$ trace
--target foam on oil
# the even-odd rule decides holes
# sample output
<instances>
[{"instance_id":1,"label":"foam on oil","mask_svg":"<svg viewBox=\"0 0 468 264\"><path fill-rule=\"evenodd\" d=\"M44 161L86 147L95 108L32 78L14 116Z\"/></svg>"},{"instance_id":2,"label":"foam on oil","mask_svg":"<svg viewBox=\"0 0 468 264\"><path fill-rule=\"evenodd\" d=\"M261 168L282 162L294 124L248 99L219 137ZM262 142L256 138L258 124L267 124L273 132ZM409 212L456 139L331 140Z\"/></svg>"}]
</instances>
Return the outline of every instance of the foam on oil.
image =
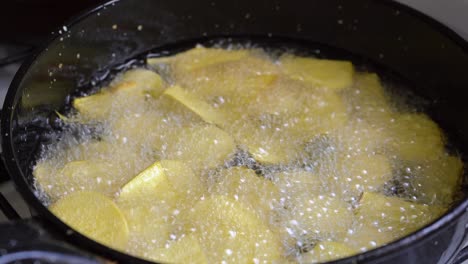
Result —
<instances>
[{"instance_id":1,"label":"foam on oil","mask_svg":"<svg viewBox=\"0 0 468 264\"><path fill-rule=\"evenodd\" d=\"M319 78L328 80L328 85L339 87L332 91L320 88L320 82L313 84L293 63L314 68L306 62L298 61L290 54L311 55L296 47L281 49L251 43L234 44L229 41L214 45L234 52L249 51L249 56L224 60L217 55L210 59L221 64L210 63L193 71L186 68L201 62L198 57L171 61L159 60L143 67L159 73L165 83L164 89L177 84L194 93L226 118L226 122L207 128L206 120L187 106L150 93L139 96L117 96L110 103L110 110L105 119L95 120L75 109L62 118L65 125L58 141L43 146L41 156L34 170L38 186L45 194L47 205L77 190L94 190L118 199L120 188L156 161L168 159L185 161L199 175L205 191L187 202L174 204L151 200L146 220L132 208L128 214L131 234L127 253L155 260L164 256L152 253L161 248L170 248L174 242L197 233L204 250L209 250L209 261L238 261L252 258L255 254L239 245L207 242L212 230L227 228L227 237L236 241L240 226L209 227L197 222L199 215L192 216L196 224L183 223L186 213L213 195L222 195L241 202L272 232L281 239L274 251L281 252L278 261L288 260L303 263L324 261L344 257L382 245L416 230L437 217L449 207L458 188L462 166L458 157L449 155L444 148L444 137L439 128L426 115L418 113L415 107L407 104L409 96L394 96L396 89L388 90L375 74L361 71L353 73L351 86L341 87L318 67ZM122 75L114 72L109 86L119 86ZM338 80L344 74L342 68L333 66ZM236 146L230 151L231 146L223 132L231 136ZM242 235L245 243L259 238ZM143 225L149 228L144 236L139 230ZM371 210L373 201L382 208ZM327 53L312 49L314 55ZM450 181L440 180L448 174ZM265 252L265 261L272 254ZM178 47L175 52L186 49Z\"/></svg>"}]
</instances>

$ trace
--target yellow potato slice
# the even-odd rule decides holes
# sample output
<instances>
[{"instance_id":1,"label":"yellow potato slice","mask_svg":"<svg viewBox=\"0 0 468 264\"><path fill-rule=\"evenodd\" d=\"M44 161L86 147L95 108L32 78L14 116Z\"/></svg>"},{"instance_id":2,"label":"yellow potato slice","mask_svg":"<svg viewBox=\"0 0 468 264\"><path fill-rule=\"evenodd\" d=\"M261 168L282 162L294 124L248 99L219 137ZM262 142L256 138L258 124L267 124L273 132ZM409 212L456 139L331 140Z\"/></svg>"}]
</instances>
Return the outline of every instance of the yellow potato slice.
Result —
<instances>
[{"instance_id":1,"label":"yellow potato slice","mask_svg":"<svg viewBox=\"0 0 468 264\"><path fill-rule=\"evenodd\" d=\"M174 160L162 160L158 163L160 163L164 173L166 174L171 185L177 193L178 195L191 200L196 199L203 193L205 188L201 181L200 176L194 173L192 169L188 165L183 162ZM188 201L183 201L186 203Z\"/></svg>"},{"instance_id":2,"label":"yellow potato slice","mask_svg":"<svg viewBox=\"0 0 468 264\"><path fill-rule=\"evenodd\" d=\"M460 191L460 184L462 180L463 163L459 157L446 154L443 154L442 156L432 162L427 162L419 165L409 171L411 176L402 180L407 181L414 189L414 193L412 195L416 196L419 200L426 203L447 206L451 204L458 191Z\"/></svg>"},{"instance_id":3,"label":"yellow potato slice","mask_svg":"<svg viewBox=\"0 0 468 264\"><path fill-rule=\"evenodd\" d=\"M110 196L117 192L122 183L121 179L115 178L115 173L116 171L110 163L100 160L79 160L77 161L67 162L63 168L57 168L52 163L42 162L36 165L33 172L38 182L47 193L53 201L73 192L85 190L100 192Z\"/></svg>"},{"instance_id":4,"label":"yellow potato slice","mask_svg":"<svg viewBox=\"0 0 468 264\"><path fill-rule=\"evenodd\" d=\"M288 171L282 172L277 173L273 176L275 184L280 190L283 195L288 195L294 193L307 193L313 195L318 195L323 193L324 187L324 182L314 173L309 171L297 170L292 171Z\"/></svg>"},{"instance_id":5,"label":"yellow potato slice","mask_svg":"<svg viewBox=\"0 0 468 264\"><path fill-rule=\"evenodd\" d=\"M161 77L156 72L146 69L139 68L126 71L115 79L111 85L110 92L122 92L139 93L143 94L147 93L156 98L164 91L165 84ZM135 84L135 86L125 86L119 85L123 83Z\"/></svg>"},{"instance_id":6,"label":"yellow potato slice","mask_svg":"<svg viewBox=\"0 0 468 264\"><path fill-rule=\"evenodd\" d=\"M206 122L214 124L223 125L227 120L223 113L217 110L206 102L198 98L198 97L191 93L178 86L172 86L165 91L163 94L169 96L200 116Z\"/></svg>"},{"instance_id":7,"label":"yellow potato slice","mask_svg":"<svg viewBox=\"0 0 468 264\"><path fill-rule=\"evenodd\" d=\"M346 106L339 95L333 92L308 87L295 81L287 80L280 80L259 96L254 103L247 108L251 115L268 116L273 116L280 121L280 129L289 136L294 139L301 139L308 141L321 134L328 134L343 129L348 121L348 115Z\"/></svg>"},{"instance_id":8,"label":"yellow potato slice","mask_svg":"<svg viewBox=\"0 0 468 264\"><path fill-rule=\"evenodd\" d=\"M311 96L307 97L307 103L302 112L293 118L291 128L297 136L304 138L311 139L322 134L329 134L345 127L348 120L348 116L346 107L342 99L337 94L329 92L319 92L311 94Z\"/></svg>"},{"instance_id":9,"label":"yellow potato slice","mask_svg":"<svg viewBox=\"0 0 468 264\"><path fill-rule=\"evenodd\" d=\"M258 91L258 96L252 101L251 105L245 104L249 112L253 114L269 114L285 116L295 115L302 112L308 102L308 97L312 97L316 90L312 89L301 82L287 78L281 77L276 81L272 83L269 88Z\"/></svg>"},{"instance_id":10,"label":"yellow potato slice","mask_svg":"<svg viewBox=\"0 0 468 264\"><path fill-rule=\"evenodd\" d=\"M249 50L229 50L218 48L206 48L200 45L194 48L171 57L155 58L151 58L147 60L148 65L169 64L172 66L172 70L175 76L186 74L188 72L213 65L221 63L243 59L249 55Z\"/></svg>"},{"instance_id":11,"label":"yellow potato slice","mask_svg":"<svg viewBox=\"0 0 468 264\"><path fill-rule=\"evenodd\" d=\"M311 197L316 197L328 192L327 186L324 185L324 181L317 175L313 172L300 170L294 170L275 173L271 176L280 193L280 197L279 201L281 206L277 206L274 211L283 218L281 223L286 224L286 228L280 228L281 235L284 245L290 250L296 250L298 246L301 247L310 242L310 236L305 235L304 231L297 221L296 219L293 219L295 214L302 214L301 208L295 208L300 204L307 203L307 200ZM283 209L282 206L289 209Z\"/></svg>"},{"instance_id":12,"label":"yellow potato slice","mask_svg":"<svg viewBox=\"0 0 468 264\"><path fill-rule=\"evenodd\" d=\"M169 142L173 142L177 139L178 132L181 128L182 124L184 124L185 120L179 123L170 116L159 115L156 113L149 112L135 116L125 116L118 119L112 125L112 134L124 144L135 145L140 148L148 148L155 151L159 151Z\"/></svg>"},{"instance_id":13,"label":"yellow potato slice","mask_svg":"<svg viewBox=\"0 0 468 264\"><path fill-rule=\"evenodd\" d=\"M289 194L289 208L287 212L283 217L283 222L290 231L289 232L292 237L299 240L319 239L323 239L339 237L343 237L351 227L354 217L351 206L338 198L326 195L316 195L300 192L302 193L293 193Z\"/></svg>"},{"instance_id":14,"label":"yellow potato slice","mask_svg":"<svg viewBox=\"0 0 468 264\"><path fill-rule=\"evenodd\" d=\"M167 245L167 247L158 249L152 252L149 252L149 259L160 262L169 263L184 263L203 264L207 264L208 262L204 252L200 245L197 238L193 235L183 236L182 238Z\"/></svg>"},{"instance_id":15,"label":"yellow potato slice","mask_svg":"<svg viewBox=\"0 0 468 264\"><path fill-rule=\"evenodd\" d=\"M70 185L66 187L70 190L76 189L89 190L101 192L110 196L111 196L117 191L120 186L121 182L114 177L112 166L107 162L96 160L84 160L80 161L73 161L66 164L63 168L60 173L62 176L65 183L67 180Z\"/></svg>"},{"instance_id":16,"label":"yellow potato slice","mask_svg":"<svg viewBox=\"0 0 468 264\"><path fill-rule=\"evenodd\" d=\"M343 241L348 246L356 251L364 252L374 248L382 246L391 242L399 238L399 234L371 225L367 224L359 224L353 232L349 232Z\"/></svg>"},{"instance_id":17,"label":"yellow potato slice","mask_svg":"<svg viewBox=\"0 0 468 264\"><path fill-rule=\"evenodd\" d=\"M49 208L55 215L74 229L86 236L107 246L118 249L124 249L127 243L129 232L125 218L113 201L100 193L84 191L80 191L71 194L61 199Z\"/></svg>"},{"instance_id":18,"label":"yellow potato slice","mask_svg":"<svg viewBox=\"0 0 468 264\"><path fill-rule=\"evenodd\" d=\"M382 155L362 153L361 154L351 155L343 155L339 161L340 173L338 182L330 182L329 185L339 185L341 194L348 194L357 197L364 191L371 192L375 192L381 189L386 182L392 179L392 168L388 158Z\"/></svg>"},{"instance_id":19,"label":"yellow potato slice","mask_svg":"<svg viewBox=\"0 0 468 264\"><path fill-rule=\"evenodd\" d=\"M111 116L120 116L126 113L136 114L143 111L147 95L158 96L164 91L164 83L159 75L151 71L143 69L137 69L126 72L122 75L118 81L112 83L110 87L104 88L98 93L87 96L74 99L73 106L82 115L80 116L86 120L108 121Z\"/></svg>"},{"instance_id":20,"label":"yellow potato slice","mask_svg":"<svg viewBox=\"0 0 468 264\"><path fill-rule=\"evenodd\" d=\"M220 195L214 195L198 202L187 217L187 222L191 228L199 238L209 263L220 263L224 261L227 263L273 263L281 261L281 245L279 237L265 226L262 221L253 212L236 200Z\"/></svg>"},{"instance_id":21,"label":"yellow potato slice","mask_svg":"<svg viewBox=\"0 0 468 264\"><path fill-rule=\"evenodd\" d=\"M167 197L172 200L175 195L175 192L169 181L165 172L160 162L157 162L152 165L144 170L131 180L122 187L118 199L121 200L156 200L163 199Z\"/></svg>"},{"instance_id":22,"label":"yellow potato slice","mask_svg":"<svg viewBox=\"0 0 468 264\"><path fill-rule=\"evenodd\" d=\"M363 252L378 247L382 246L411 233L422 227L436 218L446 209L436 206L429 206L406 201L399 198L386 196L378 193L368 192L364 192L357 208L357 215L359 223L352 232L349 232L344 239L344 242L352 248Z\"/></svg>"},{"instance_id":23,"label":"yellow potato slice","mask_svg":"<svg viewBox=\"0 0 468 264\"><path fill-rule=\"evenodd\" d=\"M155 156L151 153L143 153L138 149L129 144L125 144L119 140L106 137L99 141L93 140L77 143L73 143L62 148L60 152L51 156L46 160L42 160L34 167L33 172L38 184L48 195L53 201L70 192L80 190L94 190L111 196L118 191L118 189L135 175L143 169L153 163Z\"/></svg>"},{"instance_id":24,"label":"yellow potato slice","mask_svg":"<svg viewBox=\"0 0 468 264\"><path fill-rule=\"evenodd\" d=\"M103 138L99 140L91 139L81 142L66 142L67 145L62 147L63 152L57 153L59 155L54 155L54 157L50 159L51 162L55 162L57 158L62 158L66 159L66 162L62 161L56 164L60 163L60 168L67 162L83 160L98 161L103 161L107 162L112 159L108 158L113 154L111 153L118 151L119 147L123 147L113 142L109 141L108 138L103 137Z\"/></svg>"},{"instance_id":25,"label":"yellow potato slice","mask_svg":"<svg viewBox=\"0 0 468 264\"><path fill-rule=\"evenodd\" d=\"M270 85L277 79L278 73L277 66L270 59L259 56L251 55L241 60L222 63L199 69L179 77L176 82L197 95L201 98L209 102L216 107L222 109L224 105L233 105L245 108L251 100L255 99L259 93L268 89Z\"/></svg>"},{"instance_id":26,"label":"yellow potato slice","mask_svg":"<svg viewBox=\"0 0 468 264\"><path fill-rule=\"evenodd\" d=\"M110 94L104 93L95 94L83 97L77 98L73 100L73 107L78 110L79 113L85 117L94 120L102 120L106 118L110 115L112 108L113 100Z\"/></svg>"},{"instance_id":27,"label":"yellow potato slice","mask_svg":"<svg viewBox=\"0 0 468 264\"><path fill-rule=\"evenodd\" d=\"M117 146L107 141L103 140L90 140L75 146L72 146L66 149L66 156L71 157L75 160L108 160L108 155L112 152L117 150Z\"/></svg>"},{"instance_id":28,"label":"yellow potato slice","mask_svg":"<svg viewBox=\"0 0 468 264\"><path fill-rule=\"evenodd\" d=\"M254 143L253 144L249 144L248 149L256 161L267 165L278 164L287 164L295 159L295 154L294 150L287 149L277 145L274 147L270 147L269 144L273 144L277 143L273 140L269 141L264 141L258 143L258 145Z\"/></svg>"},{"instance_id":29,"label":"yellow potato slice","mask_svg":"<svg viewBox=\"0 0 468 264\"><path fill-rule=\"evenodd\" d=\"M172 204L176 201L143 199L138 201L134 200L126 200L120 199L116 202L127 220L128 227L130 232L128 244L126 250L131 253L146 257L154 251L161 247L163 247L172 234L177 228L176 222L178 210Z\"/></svg>"},{"instance_id":30,"label":"yellow potato slice","mask_svg":"<svg viewBox=\"0 0 468 264\"><path fill-rule=\"evenodd\" d=\"M232 157L236 150L236 145L232 137L224 131L213 125L197 125L193 127L187 127L180 132L179 137L173 144L168 144L167 149L165 153L168 159L181 160L185 162L196 172L203 169L213 168L222 165Z\"/></svg>"},{"instance_id":31,"label":"yellow potato slice","mask_svg":"<svg viewBox=\"0 0 468 264\"><path fill-rule=\"evenodd\" d=\"M54 163L44 160L40 161L38 163L34 166L33 171L33 175L35 180L35 184L50 197L51 200L55 200L59 198L64 195L64 191L59 187L55 186L56 181L51 180L57 174L59 170L52 164Z\"/></svg>"},{"instance_id":32,"label":"yellow potato slice","mask_svg":"<svg viewBox=\"0 0 468 264\"><path fill-rule=\"evenodd\" d=\"M376 123L370 123L363 120L357 119L355 120L350 120L343 128L336 130L330 135L334 140L338 148L342 151L350 153L383 153L386 146L390 138L387 127L386 127Z\"/></svg>"},{"instance_id":33,"label":"yellow potato slice","mask_svg":"<svg viewBox=\"0 0 468 264\"><path fill-rule=\"evenodd\" d=\"M308 131L312 131L318 127L325 127L325 130L334 124L346 121L347 110L343 100L333 91L326 91L314 88L307 84L286 78L280 78L272 84L266 89L259 91L258 95L247 109L252 115L269 114L279 116L290 121L293 127L296 122L299 130L305 127Z\"/></svg>"},{"instance_id":34,"label":"yellow potato slice","mask_svg":"<svg viewBox=\"0 0 468 264\"><path fill-rule=\"evenodd\" d=\"M353 232L349 232L344 240L349 246L356 250L363 252L378 247L382 246L411 233L422 227L436 218L446 209L436 206L430 206L409 202L396 197L390 197L378 193L364 192L357 209L357 215L360 223Z\"/></svg>"},{"instance_id":35,"label":"yellow potato slice","mask_svg":"<svg viewBox=\"0 0 468 264\"><path fill-rule=\"evenodd\" d=\"M351 86L353 82L354 69L352 63L347 61L326 60L320 59L283 55L280 59L280 65L284 71L290 78L303 81L311 84L317 87L325 88L335 90L339 90Z\"/></svg>"},{"instance_id":36,"label":"yellow potato slice","mask_svg":"<svg viewBox=\"0 0 468 264\"><path fill-rule=\"evenodd\" d=\"M203 191L203 187L199 177L194 174L192 170L180 161L164 160L155 163L143 171L122 187L120 194L117 201L128 220L129 227L132 232L132 238L137 241L132 247L133 251L137 251L143 254L162 246L176 227L175 220L180 212L184 210L188 210L191 206L198 198Z\"/></svg>"},{"instance_id":37,"label":"yellow potato slice","mask_svg":"<svg viewBox=\"0 0 468 264\"><path fill-rule=\"evenodd\" d=\"M257 161L264 164L287 164L297 160L302 153L303 145L303 140L300 138L295 138L293 133L287 126L291 123L286 120L275 120L275 117L266 116L266 118L261 117L257 119L251 119L239 120L226 129L233 136L240 146L243 149L249 152L253 157Z\"/></svg>"},{"instance_id":38,"label":"yellow potato slice","mask_svg":"<svg viewBox=\"0 0 468 264\"><path fill-rule=\"evenodd\" d=\"M253 126L249 127L244 125L239 132L232 133L233 135L240 144L242 148L248 151L256 161L265 164L286 164L292 161L296 158L296 151L292 144L288 144L284 141L288 138L280 134L269 131L262 131L258 129L258 127Z\"/></svg>"},{"instance_id":39,"label":"yellow potato slice","mask_svg":"<svg viewBox=\"0 0 468 264\"><path fill-rule=\"evenodd\" d=\"M118 138L115 138L111 135L103 135L102 140L98 141L93 140L79 145L70 147L67 151L67 155L72 152L76 152L70 156L77 160L81 160L82 159L94 162L101 161L107 163L110 167L106 175L111 175L113 182L112 184L120 187L130 180L134 176L154 162L154 157L153 153L147 152L143 152L141 147L129 143L130 139L122 137Z\"/></svg>"},{"instance_id":40,"label":"yellow potato slice","mask_svg":"<svg viewBox=\"0 0 468 264\"><path fill-rule=\"evenodd\" d=\"M141 102L142 98L134 98L137 96L115 96L114 94L107 92L101 92L91 95L74 99L73 106L79 113L79 118L82 118L78 122L96 121L107 122L111 120L113 115L122 115L127 112L136 111L142 111L137 109L141 108Z\"/></svg>"},{"instance_id":41,"label":"yellow potato slice","mask_svg":"<svg viewBox=\"0 0 468 264\"><path fill-rule=\"evenodd\" d=\"M377 74L371 73L360 73L355 75L355 82L354 86L346 95L347 100L349 101L354 114L372 124L385 122L387 124L392 117L393 110L390 104L389 98L384 89Z\"/></svg>"},{"instance_id":42,"label":"yellow potato slice","mask_svg":"<svg viewBox=\"0 0 468 264\"><path fill-rule=\"evenodd\" d=\"M299 258L300 263L319 263L326 262L343 258L348 257L357 253L357 252L343 243L337 242L327 241L323 241L318 243L308 252L302 254Z\"/></svg>"},{"instance_id":43,"label":"yellow potato slice","mask_svg":"<svg viewBox=\"0 0 468 264\"><path fill-rule=\"evenodd\" d=\"M161 160L148 167L126 184L122 188L119 195L119 200L148 200L148 198L156 200L166 200L170 203L172 199L176 199L175 195L183 197L177 197L177 199L182 199L188 197L194 199L202 192L203 188L200 178L194 174L191 168L181 161L169 160Z\"/></svg>"},{"instance_id":44,"label":"yellow potato slice","mask_svg":"<svg viewBox=\"0 0 468 264\"><path fill-rule=\"evenodd\" d=\"M195 95L220 113L224 113L224 119L223 124L216 123L224 128L226 123L230 123L241 117L254 99L258 97L260 92L268 90L270 85L277 79L278 73L278 67L264 53L256 51L249 51L249 55L242 59L213 64L190 71L183 74L178 74L174 81L176 83L192 94Z\"/></svg>"},{"instance_id":45,"label":"yellow potato slice","mask_svg":"<svg viewBox=\"0 0 468 264\"><path fill-rule=\"evenodd\" d=\"M442 132L438 126L424 114L401 114L396 117L394 122L390 128L391 132L391 141L389 146L401 159L405 160L414 161L433 160L440 156L441 152L443 154L445 141Z\"/></svg>"},{"instance_id":46,"label":"yellow potato slice","mask_svg":"<svg viewBox=\"0 0 468 264\"><path fill-rule=\"evenodd\" d=\"M396 197L391 197L376 193L370 192L364 192L360 201L357 213L359 220L365 225L376 227L383 232L391 232L397 237L401 237L409 234L429 223L439 216L443 212L442 208L409 202Z\"/></svg>"},{"instance_id":47,"label":"yellow potato slice","mask_svg":"<svg viewBox=\"0 0 468 264\"><path fill-rule=\"evenodd\" d=\"M259 227L257 235L257 243L255 243L255 249L253 263L261 263L265 264L272 263L284 263L285 261L283 256L284 252L281 237L276 233L270 229L267 229L265 225L261 227Z\"/></svg>"},{"instance_id":48,"label":"yellow potato slice","mask_svg":"<svg viewBox=\"0 0 468 264\"><path fill-rule=\"evenodd\" d=\"M62 121L66 123L67 122L71 120L70 118L69 118L57 111L54 111L58 118Z\"/></svg>"},{"instance_id":49,"label":"yellow potato slice","mask_svg":"<svg viewBox=\"0 0 468 264\"><path fill-rule=\"evenodd\" d=\"M272 215L272 211L279 202L280 195L279 190L270 180L256 174L253 170L242 167L234 167L221 170L216 180L216 184L210 193L226 196L241 202L245 206L251 208L264 222L268 224Z\"/></svg>"},{"instance_id":50,"label":"yellow potato slice","mask_svg":"<svg viewBox=\"0 0 468 264\"><path fill-rule=\"evenodd\" d=\"M359 73L355 75L356 83L354 89L352 89L354 92L356 97L358 97L361 103L371 104L384 106L388 104L388 97L383 87L377 74L373 73Z\"/></svg>"}]
</instances>

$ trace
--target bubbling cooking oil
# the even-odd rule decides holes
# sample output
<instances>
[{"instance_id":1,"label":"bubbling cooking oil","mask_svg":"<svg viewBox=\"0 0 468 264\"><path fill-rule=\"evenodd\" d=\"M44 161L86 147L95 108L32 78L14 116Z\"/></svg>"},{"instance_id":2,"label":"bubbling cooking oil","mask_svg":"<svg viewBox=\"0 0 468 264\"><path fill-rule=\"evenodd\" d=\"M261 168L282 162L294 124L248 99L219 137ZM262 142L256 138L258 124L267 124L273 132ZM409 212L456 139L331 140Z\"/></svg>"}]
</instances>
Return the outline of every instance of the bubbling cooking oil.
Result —
<instances>
[{"instance_id":1,"label":"bubbling cooking oil","mask_svg":"<svg viewBox=\"0 0 468 264\"><path fill-rule=\"evenodd\" d=\"M381 246L411 233L434 221L450 207L459 189L463 165L459 157L448 152L443 131L429 117L394 94L377 74L345 60L320 59L294 50L282 50L254 45L223 45L211 47L198 46L166 56L148 56L146 64L119 73L98 92L74 98L72 111L60 118L64 126L58 142L45 145L34 169L36 182L54 213L78 231L109 246L133 255L155 261L183 263L316 263L347 257ZM102 195L109 201L86 209L91 192ZM72 218L75 206L92 213ZM110 232L104 226L115 226ZM122 234L115 239L113 233Z\"/></svg>"}]
</instances>

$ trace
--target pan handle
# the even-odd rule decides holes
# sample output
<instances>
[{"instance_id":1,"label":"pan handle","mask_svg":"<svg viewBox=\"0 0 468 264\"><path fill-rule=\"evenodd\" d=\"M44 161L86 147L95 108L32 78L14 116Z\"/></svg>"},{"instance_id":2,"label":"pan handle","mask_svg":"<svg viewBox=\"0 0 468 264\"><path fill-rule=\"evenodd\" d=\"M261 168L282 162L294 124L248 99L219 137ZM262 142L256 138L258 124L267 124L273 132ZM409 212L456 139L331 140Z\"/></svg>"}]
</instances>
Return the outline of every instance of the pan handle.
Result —
<instances>
[{"instance_id":1,"label":"pan handle","mask_svg":"<svg viewBox=\"0 0 468 264\"><path fill-rule=\"evenodd\" d=\"M439 264L443 264L447 263L454 264L466 264L468 260L468 209L461 217L455 227L454 235L452 241L456 245L452 251L445 252L450 257L444 262L439 262Z\"/></svg>"},{"instance_id":2,"label":"pan handle","mask_svg":"<svg viewBox=\"0 0 468 264\"><path fill-rule=\"evenodd\" d=\"M455 258L452 263L453 264L461 264L465 263L468 259L468 247L464 247L464 248L460 250Z\"/></svg>"},{"instance_id":3,"label":"pan handle","mask_svg":"<svg viewBox=\"0 0 468 264\"><path fill-rule=\"evenodd\" d=\"M15 252L0 256L0 264L11 264L27 262L32 261L40 263L57 263L80 264L96 264L97 262L83 257L75 256L62 253L34 250L27 250L23 251Z\"/></svg>"},{"instance_id":4,"label":"pan handle","mask_svg":"<svg viewBox=\"0 0 468 264\"><path fill-rule=\"evenodd\" d=\"M87 264L103 264L105 261L80 250L73 246L66 243L44 227L44 225L39 218L32 218L12 221L0 224L0 255L0 264L27 263L67 263L76 264L80 263Z\"/></svg>"}]
</instances>

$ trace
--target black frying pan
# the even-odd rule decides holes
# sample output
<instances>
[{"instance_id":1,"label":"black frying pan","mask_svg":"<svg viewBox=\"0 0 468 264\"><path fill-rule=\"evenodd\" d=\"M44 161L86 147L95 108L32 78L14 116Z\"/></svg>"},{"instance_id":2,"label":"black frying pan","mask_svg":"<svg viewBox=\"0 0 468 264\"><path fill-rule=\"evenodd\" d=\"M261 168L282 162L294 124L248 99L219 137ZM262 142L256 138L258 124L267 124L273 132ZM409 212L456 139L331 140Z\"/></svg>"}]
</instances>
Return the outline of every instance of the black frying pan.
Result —
<instances>
[{"instance_id":1,"label":"black frying pan","mask_svg":"<svg viewBox=\"0 0 468 264\"><path fill-rule=\"evenodd\" d=\"M18 72L8 92L3 109L1 123L3 156L6 166L18 189L52 232L57 232L67 242L98 255L123 263L146 263L146 261L118 252L89 239L72 230L51 213L36 197L31 172L39 143L52 140L47 132L55 128L54 110L66 108L70 95L81 91L108 74L112 68L150 50L190 40L202 40L212 37L226 37L260 39L268 44L280 46L287 41L321 49L325 57L353 59L361 63L367 62L407 83L414 93L426 99L428 113L448 134L450 140L461 153L468 153L468 121L464 120L468 110L468 73L468 44L449 29L416 11L390 1L298 0L219 1L215 0L185 1L181 0L123 0L110 2L87 12L60 29L45 49L27 61ZM385 246L359 255L340 260L335 263L447 263L460 260L456 257L465 236L465 226L468 222L468 201L466 193L443 217L411 235Z\"/></svg>"}]
</instances>

